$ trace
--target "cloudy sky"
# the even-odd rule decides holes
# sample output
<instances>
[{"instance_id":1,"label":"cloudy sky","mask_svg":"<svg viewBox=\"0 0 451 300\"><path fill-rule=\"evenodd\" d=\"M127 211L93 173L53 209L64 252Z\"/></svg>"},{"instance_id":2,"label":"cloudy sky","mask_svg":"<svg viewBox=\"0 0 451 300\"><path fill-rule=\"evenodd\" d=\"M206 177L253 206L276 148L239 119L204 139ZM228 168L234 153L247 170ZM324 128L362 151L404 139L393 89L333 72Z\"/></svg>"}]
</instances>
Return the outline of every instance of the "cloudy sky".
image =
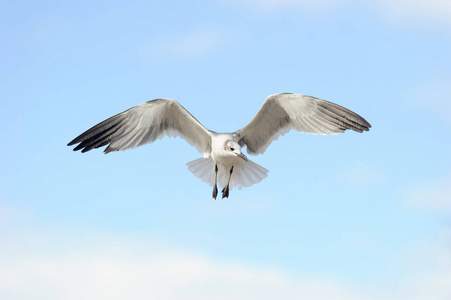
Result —
<instances>
[{"instance_id":1,"label":"cloudy sky","mask_svg":"<svg viewBox=\"0 0 451 300\"><path fill-rule=\"evenodd\" d=\"M451 2L438 0L395 1L319 0L110 1L18 1L0 2L0 97L2 112L0 163L0 299L9 299L321 299L451 299L451 141L449 133L451 126ZM314 136L291 132L271 145L264 155L250 158L271 171L268 178L253 187L231 191L229 200L211 200L211 188L188 172L185 163L202 156L182 139L165 138L151 145L129 151L104 155L100 149L81 155L65 145L81 132L110 116L154 98L175 98L209 129L226 132L238 130L250 120L268 95L281 92L301 93L332 101L359 113L373 125L372 131L362 134L351 132L334 136Z\"/></svg>"}]
</instances>

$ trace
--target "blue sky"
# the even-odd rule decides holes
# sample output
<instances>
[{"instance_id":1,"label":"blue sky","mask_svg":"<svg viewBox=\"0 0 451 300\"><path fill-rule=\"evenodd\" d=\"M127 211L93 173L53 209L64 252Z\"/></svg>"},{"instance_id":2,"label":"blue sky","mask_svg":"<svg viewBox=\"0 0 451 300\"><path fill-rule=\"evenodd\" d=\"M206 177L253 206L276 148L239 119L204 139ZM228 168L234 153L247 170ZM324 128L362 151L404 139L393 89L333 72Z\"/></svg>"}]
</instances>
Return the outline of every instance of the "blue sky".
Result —
<instances>
[{"instance_id":1,"label":"blue sky","mask_svg":"<svg viewBox=\"0 0 451 300\"><path fill-rule=\"evenodd\" d=\"M0 196L0 298L6 299L254 299L451 299L451 180L450 165L451 87L451 5L443 1L247 0L218 0L214 1L39 1L5 1L0 3L0 99L2 106ZM156 98L175 98L206 127L215 131L235 131L249 122L268 95L281 92L301 93L332 101L359 113L373 125L372 131L362 134L348 132L334 136L314 136L291 132L272 144L264 155L249 158L271 171L268 178L253 187L231 191L229 199L212 201L210 187L192 175L184 164L202 155L180 138L167 138L138 149L105 155L99 149L82 155L65 146L70 140L93 125L128 108Z\"/></svg>"}]
</instances>

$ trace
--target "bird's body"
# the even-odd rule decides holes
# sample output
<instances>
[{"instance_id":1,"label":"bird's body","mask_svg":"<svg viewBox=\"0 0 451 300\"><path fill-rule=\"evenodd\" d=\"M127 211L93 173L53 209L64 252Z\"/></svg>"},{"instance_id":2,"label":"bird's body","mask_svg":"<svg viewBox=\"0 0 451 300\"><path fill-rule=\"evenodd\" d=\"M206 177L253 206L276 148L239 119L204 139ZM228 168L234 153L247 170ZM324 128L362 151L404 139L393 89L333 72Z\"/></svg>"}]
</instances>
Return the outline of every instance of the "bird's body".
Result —
<instances>
[{"instance_id":1,"label":"bird's body","mask_svg":"<svg viewBox=\"0 0 451 300\"><path fill-rule=\"evenodd\" d=\"M158 99L149 101L118 114L102 122L83 133L67 145L79 144L74 150L88 151L92 149L108 145L104 152L108 152L131 149L154 141L165 136L180 136L202 153L203 157L187 163L189 170L196 176L213 187L213 198L217 197L217 184L222 187L222 197L228 197L230 188L236 187L240 189L258 183L266 177L268 170L249 160L242 152L242 147L247 147L247 152L252 155L262 154L273 140L293 129L305 133L326 135L339 133L349 129L359 132L368 131L371 126L366 120L348 109L327 101L308 96L297 94L283 93L269 96L250 123L243 128L233 133L217 133L207 129L176 101L171 99Z\"/></svg>"},{"instance_id":2,"label":"bird's body","mask_svg":"<svg viewBox=\"0 0 451 300\"><path fill-rule=\"evenodd\" d=\"M211 157L216 163L224 165L231 165L242 158L237 155L241 153L239 144L236 138L236 135L232 134L224 133L214 133L211 135L212 143L211 141L212 146L212 150L210 154ZM227 142L229 142L228 148L226 146ZM231 147L234 150L230 150Z\"/></svg>"},{"instance_id":3,"label":"bird's body","mask_svg":"<svg viewBox=\"0 0 451 300\"><path fill-rule=\"evenodd\" d=\"M267 175L268 170L249 160L241 151L241 146L238 144L237 135L232 133L211 133L211 153L204 153L204 157L187 163L189 170L196 176L205 182L215 187L217 182L222 188L229 188L238 187L239 189L250 186L259 182L264 179ZM227 197L228 193L223 189L223 197ZM215 191L212 197L216 198Z\"/></svg>"}]
</instances>

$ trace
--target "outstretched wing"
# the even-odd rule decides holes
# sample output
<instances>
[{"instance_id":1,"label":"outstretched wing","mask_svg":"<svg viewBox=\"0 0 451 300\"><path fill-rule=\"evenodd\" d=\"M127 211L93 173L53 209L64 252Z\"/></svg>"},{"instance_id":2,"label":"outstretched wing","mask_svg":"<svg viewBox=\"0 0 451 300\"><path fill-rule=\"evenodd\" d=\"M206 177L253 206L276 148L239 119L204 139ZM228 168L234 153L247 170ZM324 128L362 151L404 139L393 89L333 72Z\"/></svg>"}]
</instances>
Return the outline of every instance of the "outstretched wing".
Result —
<instances>
[{"instance_id":1,"label":"outstretched wing","mask_svg":"<svg viewBox=\"0 0 451 300\"><path fill-rule=\"evenodd\" d=\"M252 155L263 154L272 141L279 139L279 135L284 135L292 129L305 133L326 135L339 133L349 129L359 132L368 131L371 126L366 120L357 114L343 107L333 103L306 95L285 93L271 95L268 97L250 123L236 133L239 138L240 145L246 145L248 153Z\"/></svg>"},{"instance_id":2,"label":"outstretched wing","mask_svg":"<svg viewBox=\"0 0 451 300\"><path fill-rule=\"evenodd\" d=\"M70 142L68 145L80 144L74 148L74 152L81 149L84 152L107 145L109 145L104 151L104 153L115 151L131 149L146 144L154 142L157 138L161 138L165 136L180 136L202 153L209 153L211 150L211 131L208 130L198 121L183 107L177 101L170 99L155 99L131 108L100 123L83 133Z\"/></svg>"}]
</instances>

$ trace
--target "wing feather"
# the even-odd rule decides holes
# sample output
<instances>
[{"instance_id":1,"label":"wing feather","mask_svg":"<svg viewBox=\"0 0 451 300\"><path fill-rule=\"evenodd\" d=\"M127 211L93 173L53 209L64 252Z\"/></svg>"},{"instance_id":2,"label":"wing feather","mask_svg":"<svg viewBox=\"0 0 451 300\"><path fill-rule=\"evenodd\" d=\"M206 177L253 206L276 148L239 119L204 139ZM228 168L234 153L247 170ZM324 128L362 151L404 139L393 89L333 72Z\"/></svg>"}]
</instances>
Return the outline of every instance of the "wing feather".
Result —
<instances>
[{"instance_id":1,"label":"wing feather","mask_svg":"<svg viewBox=\"0 0 451 300\"><path fill-rule=\"evenodd\" d=\"M250 123L240 130L236 131L241 146L247 145L247 152L252 155L256 155L264 153L268 146L281 135L284 135L292 129L305 133L325 135L341 133L349 129L359 132L368 131L371 126L366 120L357 114L337 104L309 96L298 94L282 93L271 95L268 97Z\"/></svg>"},{"instance_id":2,"label":"wing feather","mask_svg":"<svg viewBox=\"0 0 451 300\"><path fill-rule=\"evenodd\" d=\"M109 146L103 152L108 153L114 151L131 149L146 144L154 142L157 138L161 139L165 136L180 136L202 153L209 153L211 150L211 136L212 132L207 129L184 108L177 101L170 99L156 99L134 107L112 117L94 126L83 133L70 142L68 146L78 144L73 151L81 150L84 152L107 145Z\"/></svg>"}]
</instances>

